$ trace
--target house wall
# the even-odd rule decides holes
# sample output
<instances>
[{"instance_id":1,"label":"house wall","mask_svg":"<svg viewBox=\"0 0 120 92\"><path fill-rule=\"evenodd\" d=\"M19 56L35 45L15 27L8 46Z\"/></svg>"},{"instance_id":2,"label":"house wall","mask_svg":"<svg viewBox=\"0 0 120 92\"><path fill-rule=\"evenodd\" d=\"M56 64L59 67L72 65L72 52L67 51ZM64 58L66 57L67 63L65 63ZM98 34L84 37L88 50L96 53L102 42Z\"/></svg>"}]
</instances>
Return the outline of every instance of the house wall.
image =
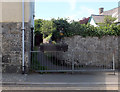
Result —
<instances>
[{"instance_id":1,"label":"house wall","mask_svg":"<svg viewBox=\"0 0 120 92\"><path fill-rule=\"evenodd\" d=\"M94 27L98 27L97 26L94 20L93 19L92 17L90 23L90 24L94 26Z\"/></svg>"},{"instance_id":2,"label":"house wall","mask_svg":"<svg viewBox=\"0 0 120 92\"><path fill-rule=\"evenodd\" d=\"M1 32L2 28L0 23L0 73L2 73L2 30Z\"/></svg>"},{"instance_id":3,"label":"house wall","mask_svg":"<svg viewBox=\"0 0 120 92\"><path fill-rule=\"evenodd\" d=\"M19 22L11 22L7 23L3 23L1 24L2 30L2 72L15 73L20 73L22 68L21 65L22 67L22 33L21 28L22 24L21 22L17 23ZM29 68L30 58L31 42L31 34L30 23L27 23L26 21L25 26L25 60L26 70L27 72Z\"/></svg>"},{"instance_id":4,"label":"house wall","mask_svg":"<svg viewBox=\"0 0 120 92\"><path fill-rule=\"evenodd\" d=\"M119 7L118 10L118 22L120 22L120 2L119 0L118 7Z\"/></svg>"},{"instance_id":5,"label":"house wall","mask_svg":"<svg viewBox=\"0 0 120 92\"><path fill-rule=\"evenodd\" d=\"M35 11L34 12L35 8L35 3L34 2L30 2L30 22L32 27L34 27L34 23Z\"/></svg>"},{"instance_id":6,"label":"house wall","mask_svg":"<svg viewBox=\"0 0 120 92\"><path fill-rule=\"evenodd\" d=\"M2 21L2 3L0 1L0 21Z\"/></svg>"},{"instance_id":7,"label":"house wall","mask_svg":"<svg viewBox=\"0 0 120 92\"><path fill-rule=\"evenodd\" d=\"M20 73L22 68L22 29L22 3L20 2L4 2L0 3L0 35L0 43L1 41L0 47L3 47L0 49L1 51L0 58L2 58L2 72L15 73ZM33 26L34 18L33 20L34 10L34 4L33 6L32 2L25 2L25 66L26 72L27 72L29 68L30 60L31 40L31 27Z\"/></svg>"},{"instance_id":8,"label":"house wall","mask_svg":"<svg viewBox=\"0 0 120 92\"><path fill-rule=\"evenodd\" d=\"M72 64L72 61L76 62L75 63L75 65L80 65L97 66L101 66L99 67L105 66L106 68L110 68L112 66L113 60L113 53L115 53L115 64L117 69L118 63L118 37L112 36L105 36L101 38L95 37L86 37L86 38L79 36L75 36L73 37L66 37L62 39L59 43L64 43L68 45L68 51L64 52L60 52L58 57L56 57L60 59L59 60L63 61L68 64Z\"/></svg>"},{"instance_id":9,"label":"house wall","mask_svg":"<svg viewBox=\"0 0 120 92\"><path fill-rule=\"evenodd\" d=\"M3 15L1 16L0 17L1 18L3 19L1 20L0 21L1 22L22 22L22 2L1 2L0 5L1 8L0 13ZM34 9L31 9L32 6L30 2L25 2L25 22L29 22L31 19L31 17L33 13L30 12Z\"/></svg>"}]
</instances>

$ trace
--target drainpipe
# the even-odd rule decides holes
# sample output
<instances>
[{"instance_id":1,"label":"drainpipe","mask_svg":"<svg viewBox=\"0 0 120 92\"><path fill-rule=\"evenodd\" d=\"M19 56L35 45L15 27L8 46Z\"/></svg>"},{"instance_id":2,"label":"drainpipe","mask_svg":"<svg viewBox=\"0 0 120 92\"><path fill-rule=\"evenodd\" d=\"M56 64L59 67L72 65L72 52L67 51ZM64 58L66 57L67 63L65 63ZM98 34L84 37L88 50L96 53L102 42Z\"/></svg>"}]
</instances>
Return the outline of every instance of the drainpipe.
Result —
<instances>
[{"instance_id":1,"label":"drainpipe","mask_svg":"<svg viewBox=\"0 0 120 92\"><path fill-rule=\"evenodd\" d=\"M35 27L34 22L34 16L35 18L34 11L34 2L32 2L32 21L33 33L33 48L34 46L34 30L35 32L34 25Z\"/></svg>"},{"instance_id":2,"label":"drainpipe","mask_svg":"<svg viewBox=\"0 0 120 92\"><path fill-rule=\"evenodd\" d=\"M34 20L33 20L33 48L35 43L34 41L35 39L34 39L35 35L34 35L35 29L34 29ZM34 17L34 15L33 16ZM34 19L34 18L33 19Z\"/></svg>"},{"instance_id":3,"label":"drainpipe","mask_svg":"<svg viewBox=\"0 0 120 92\"><path fill-rule=\"evenodd\" d=\"M26 73L25 72L25 68L24 55L25 48L24 45L24 30L25 32L24 23L24 0L22 0L22 74Z\"/></svg>"},{"instance_id":4,"label":"drainpipe","mask_svg":"<svg viewBox=\"0 0 120 92\"><path fill-rule=\"evenodd\" d=\"M32 15L33 13L32 17L33 21L32 23L33 29L33 48L34 46L34 35L35 37L34 33L35 29L34 28L35 24L34 26L34 16L35 18L34 12L35 14L34 9L34 5L35 5L33 1L32 6L32 10L33 8Z\"/></svg>"}]
</instances>

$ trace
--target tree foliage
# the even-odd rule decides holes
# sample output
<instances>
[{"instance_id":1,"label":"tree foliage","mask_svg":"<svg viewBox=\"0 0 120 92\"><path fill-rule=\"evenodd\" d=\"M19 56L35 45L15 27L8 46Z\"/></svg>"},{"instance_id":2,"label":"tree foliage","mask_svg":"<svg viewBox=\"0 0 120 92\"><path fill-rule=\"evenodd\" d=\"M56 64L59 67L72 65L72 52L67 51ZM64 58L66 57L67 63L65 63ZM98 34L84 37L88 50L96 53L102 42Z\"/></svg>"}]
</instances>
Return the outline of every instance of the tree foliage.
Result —
<instances>
[{"instance_id":1,"label":"tree foliage","mask_svg":"<svg viewBox=\"0 0 120 92\"><path fill-rule=\"evenodd\" d=\"M115 18L112 18L107 16L105 19L105 24L104 22L101 26L100 24L99 27L95 27L89 24L85 25L87 24L80 24L80 22L73 21L70 23L66 20L68 19L58 18L59 19L46 20L38 19L40 20L35 20L35 31L38 31L44 35L44 37L45 37L49 36L50 38L49 34L50 36L51 34L51 39L56 41L57 40L62 38L63 37L70 37L75 35L79 35L84 37L89 36L94 37L92 36L101 37L107 35L111 35L120 36L120 25L116 25L116 24L112 22L115 21ZM62 31L63 35L60 34Z\"/></svg>"},{"instance_id":2,"label":"tree foliage","mask_svg":"<svg viewBox=\"0 0 120 92\"><path fill-rule=\"evenodd\" d=\"M48 36L50 33L51 35L54 29L55 31L55 28L52 20L48 20L38 19L39 20L35 20L35 33L39 33L39 32L43 34L43 36L44 38ZM38 32L37 32L37 31L38 31Z\"/></svg>"},{"instance_id":3,"label":"tree foliage","mask_svg":"<svg viewBox=\"0 0 120 92\"><path fill-rule=\"evenodd\" d=\"M53 21L45 20L44 20L42 25L40 29L41 29L41 32L44 36L45 37L49 36L51 33L52 35L52 33L56 28L54 26Z\"/></svg>"},{"instance_id":4,"label":"tree foliage","mask_svg":"<svg viewBox=\"0 0 120 92\"><path fill-rule=\"evenodd\" d=\"M43 24L43 20L42 19L38 19L36 20L35 21L35 31L42 31L40 30Z\"/></svg>"},{"instance_id":5,"label":"tree foliage","mask_svg":"<svg viewBox=\"0 0 120 92\"><path fill-rule=\"evenodd\" d=\"M52 38L51 37L52 40L59 39L63 36L61 35L59 34L62 33L66 36L67 36L67 32L69 29L70 25L67 21L67 19L60 18L62 19L58 18L57 20L54 19L52 20L54 24L54 26L56 30L53 31Z\"/></svg>"},{"instance_id":6,"label":"tree foliage","mask_svg":"<svg viewBox=\"0 0 120 92\"><path fill-rule=\"evenodd\" d=\"M113 23L115 23L113 22L117 19L111 16L105 16L104 20L104 24L106 24L107 26L107 24L111 25Z\"/></svg>"}]
</instances>

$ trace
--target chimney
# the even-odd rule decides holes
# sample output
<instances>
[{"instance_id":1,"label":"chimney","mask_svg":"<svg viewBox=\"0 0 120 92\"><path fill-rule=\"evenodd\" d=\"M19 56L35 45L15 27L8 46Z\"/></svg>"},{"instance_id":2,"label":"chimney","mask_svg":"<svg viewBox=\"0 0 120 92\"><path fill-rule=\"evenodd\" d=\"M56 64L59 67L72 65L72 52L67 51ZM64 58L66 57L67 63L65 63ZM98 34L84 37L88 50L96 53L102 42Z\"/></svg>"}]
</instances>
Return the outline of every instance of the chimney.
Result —
<instances>
[{"instance_id":1,"label":"chimney","mask_svg":"<svg viewBox=\"0 0 120 92\"><path fill-rule=\"evenodd\" d=\"M99 14L103 13L104 9L105 8L99 8Z\"/></svg>"}]
</instances>

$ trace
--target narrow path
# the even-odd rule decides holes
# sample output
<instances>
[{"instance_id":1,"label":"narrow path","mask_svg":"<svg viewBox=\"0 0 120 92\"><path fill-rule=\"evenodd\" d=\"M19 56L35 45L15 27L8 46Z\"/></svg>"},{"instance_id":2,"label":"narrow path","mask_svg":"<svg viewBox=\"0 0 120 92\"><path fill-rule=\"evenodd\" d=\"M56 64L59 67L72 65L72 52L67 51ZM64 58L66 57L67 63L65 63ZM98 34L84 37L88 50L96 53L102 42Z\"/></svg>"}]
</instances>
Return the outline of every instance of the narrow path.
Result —
<instances>
[{"instance_id":1,"label":"narrow path","mask_svg":"<svg viewBox=\"0 0 120 92\"><path fill-rule=\"evenodd\" d=\"M57 60L53 60L53 59L52 57L52 59L51 58L44 54L46 53L42 52L39 52L37 58L38 56L38 60L36 61L39 61L41 66L43 66L47 68L47 70L69 70L73 69L69 66L58 65L58 61ZM55 62L57 64L52 63ZM52 60L53 61L50 61L50 59Z\"/></svg>"},{"instance_id":2,"label":"narrow path","mask_svg":"<svg viewBox=\"0 0 120 92\"><path fill-rule=\"evenodd\" d=\"M38 52L36 53L37 57L36 55L36 61L34 61L38 63L35 65L35 68L37 69L34 69L39 71L40 70L54 70L52 71L58 70L62 70L60 71L65 70L72 70L72 64L71 66L69 65L64 64L60 61L54 58L51 58L51 56L59 57L58 56L59 54L51 52L49 52L45 53L41 51L42 52ZM112 67L110 70L110 68L95 66L97 67L93 66L94 67L90 66L92 67L88 66L84 65L86 66L74 66L74 70L75 70L79 71L77 70L84 71L115 71L113 70L112 69Z\"/></svg>"}]
</instances>

